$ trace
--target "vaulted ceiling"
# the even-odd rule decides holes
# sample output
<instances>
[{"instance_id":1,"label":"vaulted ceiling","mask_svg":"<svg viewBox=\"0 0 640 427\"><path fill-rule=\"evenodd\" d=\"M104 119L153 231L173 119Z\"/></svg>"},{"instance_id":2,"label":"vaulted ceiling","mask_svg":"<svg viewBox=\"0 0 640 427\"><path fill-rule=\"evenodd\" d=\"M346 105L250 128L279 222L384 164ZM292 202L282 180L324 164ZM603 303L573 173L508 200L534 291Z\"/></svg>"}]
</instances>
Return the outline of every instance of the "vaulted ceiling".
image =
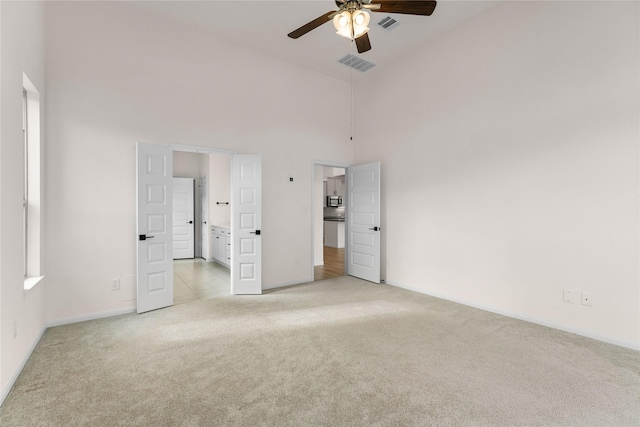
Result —
<instances>
[{"instance_id":1,"label":"vaulted ceiling","mask_svg":"<svg viewBox=\"0 0 640 427\"><path fill-rule=\"evenodd\" d=\"M274 1L270 0L242 1L155 1L125 2L123 7L129 7L153 16L159 16L166 20L264 54L278 58L346 81L359 77L359 71L352 74L351 69L337 62L349 53L358 54L350 40L337 35L332 23L325 24L296 40L287 37L288 33L308 22L330 11L337 9L335 2L331 0ZM498 1L466 1L440 0L431 17L381 13L371 13L370 38L373 49L359 56L377 65L365 73L371 74L384 67L400 60L426 44L431 39L453 29L457 26L497 5ZM399 23L390 32L381 28L376 24L389 15Z\"/></svg>"}]
</instances>

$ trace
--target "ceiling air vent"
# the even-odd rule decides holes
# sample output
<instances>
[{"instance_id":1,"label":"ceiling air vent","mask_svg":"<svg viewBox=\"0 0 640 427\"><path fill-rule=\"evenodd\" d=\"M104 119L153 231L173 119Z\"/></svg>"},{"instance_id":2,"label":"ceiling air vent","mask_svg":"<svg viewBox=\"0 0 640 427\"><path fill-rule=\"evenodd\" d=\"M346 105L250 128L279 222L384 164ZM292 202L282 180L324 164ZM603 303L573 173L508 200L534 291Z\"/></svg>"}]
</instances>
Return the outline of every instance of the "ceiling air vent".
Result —
<instances>
[{"instance_id":1,"label":"ceiling air vent","mask_svg":"<svg viewBox=\"0 0 640 427\"><path fill-rule=\"evenodd\" d=\"M388 16L379 21L377 25L383 29L387 31L390 31L398 26L399 24L396 20L389 16Z\"/></svg>"},{"instance_id":2,"label":"ceiling air vent","mask_svg":"<svg viewBox=\"0 0 640 427\"><path fill-rule=\"evenodd\" d=\"M343 64L358 71L363 72L367 71L375 66L375 63L370 62L351 54L348 54L342 58L337 61Z\"/></svg>"}]
</instances>

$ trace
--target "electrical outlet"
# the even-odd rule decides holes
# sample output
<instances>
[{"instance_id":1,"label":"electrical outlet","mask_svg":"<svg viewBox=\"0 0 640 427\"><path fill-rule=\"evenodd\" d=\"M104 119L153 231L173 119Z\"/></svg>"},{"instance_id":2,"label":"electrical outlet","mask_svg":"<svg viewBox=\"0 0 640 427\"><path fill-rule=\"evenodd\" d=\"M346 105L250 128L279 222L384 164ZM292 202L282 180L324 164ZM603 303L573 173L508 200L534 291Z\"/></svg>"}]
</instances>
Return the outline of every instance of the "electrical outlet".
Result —
<instances>
[{"instance_id":1,"label":"electrical outlet","mask_svg":"<svg viewBox=\"0 0 640 427\"><path fill-rule=\"evenodd\" d=\"M563 301L566 303L574 303L574 293L573 291L568 289L564 289L563 292Z\"/></svg>"},{"instance_id":2,"label":"electrical outlet","mask_svg":"<svg viewBox=\"0 0 640 427\"><path fill-rule=\"evenodd\" d=\"M300 262L300 261L299 259L295 259L294 264L296 265L294 266L299 266Z\"/></svg>"},{"instance_id":3,"label":"electrical outlet","mask_svg":"<svg viewBox=\"0 0 640 427\"><path fill-rule=\"evenodd\" d=\"M119 290L120 288L120 279L118 278L116 278L111 280L111 290Z\"/></svg>"},{"instance_id":4,"label":"electrical outlet","mask_svg":"<svg viewBox=\"0 0 640 427\"><path fill-rule=\"evenodd\" d=\"M581 296L581 301L582 305L591 307L592 305L592 299L591 294L587 293L582 293Z\"/></svg>"}]
</instances>

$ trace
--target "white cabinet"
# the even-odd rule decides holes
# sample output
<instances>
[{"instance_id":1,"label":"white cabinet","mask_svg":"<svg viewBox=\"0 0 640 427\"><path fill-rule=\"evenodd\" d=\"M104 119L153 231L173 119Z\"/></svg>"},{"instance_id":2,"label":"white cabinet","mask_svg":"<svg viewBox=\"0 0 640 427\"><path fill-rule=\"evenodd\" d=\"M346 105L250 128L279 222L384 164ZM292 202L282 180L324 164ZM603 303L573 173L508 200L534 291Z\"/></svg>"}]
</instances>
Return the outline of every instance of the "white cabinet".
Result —
<instances>
[{"instance_id":1,"label":"white cabinet","mask_svg":"<svg viewBox=\"0 0 640 427\"><path fill-rule=\"evenodd\" d=\"M210 240L209 244L210 254L211 260L214 261L219 259L219 253L218 238L217 231L216 227L211 227Z\"/></svg>"},{"instance_id":2,"label":"white cabinet","mask_svg":"<svg viewBox=\"0 0 640 427\"><path fill-rule=\"evenodd\" d=\"M217 226L211 226L211 234L210 247L212 260L229 267L230 266L231 240L230 238L231 234L229 228Z\"/></svg>"},{"instance_id":3,"label":"white cabinet","mask_svg":"<svg viewBox=\"0 0 640 427\"><path fill-rule=\"evenodd\" d=\"M231 233L229 229L225 229L225 248L223 264L224 264L228 267L230 267L231 261Z\"/></svg>"},{"instance_id":4,"label":"white cabinet","mask_svg":"<svg viewBox=\"0 0 640 427\"><path fill-rule=\"evenodd\" d=\"M344 177L336 177L332 178L327 178L327 195L336 195L344 197Z\"/></svg>"},{"instance_id":5,"label":"white cabinet","mask_svg":"<svg viewBox=\"0 0 640 427\"><path fill-rule=\"evenodd\" d=\"M332 195L337 195L337 194L335 186L335 179L333 178L327 178L327 196Z\"/></svg>"},{"instance_id":6,"label":"white cabinet","mask_svg":"<svg viewBox=\"0 0 640 427\"><path fill-rule=\"evenodd\" d=\"M345 223L342 221L324 221L324 245L329 247L338 248L345 248Z\"/></svg>"}]
</instances>

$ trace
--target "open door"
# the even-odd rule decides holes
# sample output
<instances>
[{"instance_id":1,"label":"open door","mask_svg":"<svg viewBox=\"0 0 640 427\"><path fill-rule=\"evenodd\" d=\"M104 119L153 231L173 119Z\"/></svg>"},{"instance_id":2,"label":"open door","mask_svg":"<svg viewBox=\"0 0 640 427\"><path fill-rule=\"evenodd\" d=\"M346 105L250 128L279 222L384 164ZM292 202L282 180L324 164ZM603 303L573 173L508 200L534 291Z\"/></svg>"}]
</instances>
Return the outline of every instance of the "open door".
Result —
<instances>
[{"instance_id":1,"label":"open door","mask_svg":"<svg viewBox=\"0 0 640 427\"><path fill-rule=\"evenodd\" d=\"M231 266L231 294L262 294L261 269L261 159L260 155L237 154L232 156L232 176L231 233L232 243Z\"/></svg>"},{"instance_id":2,"label":"open door","mask_svg":"<svg viewBox=\"0 0 640 427\"><path fill-rule=\"evenodd\" d=\"M194 216L194 178L186 178L174 177L172 194L173 202L173 259L193 259L195 246L194 237L195 233Z\"/></svg>"},{"instance_id":3,"label":"open door","mask_svg":"<svg viewBox=\"0 0 640 427\"><path fill-rule=\"evenodd\" d=\"M173 274L172 243L173 225L172 184L173 180L172 149L168 147L137 143L137 195L137 312L140 313L173 305Z\"/></svg>"},{"instance_id":4,"label":"open door","mask_svg":"<svg viewBox=\"0 0 640 427\"><path fill-rule=\"evenodd\" d=\"M376 162L347 168L347 201L348 205L347 214L347 274L376 283L380 283L380 162Z\"/></svg>"}]
</instances>

